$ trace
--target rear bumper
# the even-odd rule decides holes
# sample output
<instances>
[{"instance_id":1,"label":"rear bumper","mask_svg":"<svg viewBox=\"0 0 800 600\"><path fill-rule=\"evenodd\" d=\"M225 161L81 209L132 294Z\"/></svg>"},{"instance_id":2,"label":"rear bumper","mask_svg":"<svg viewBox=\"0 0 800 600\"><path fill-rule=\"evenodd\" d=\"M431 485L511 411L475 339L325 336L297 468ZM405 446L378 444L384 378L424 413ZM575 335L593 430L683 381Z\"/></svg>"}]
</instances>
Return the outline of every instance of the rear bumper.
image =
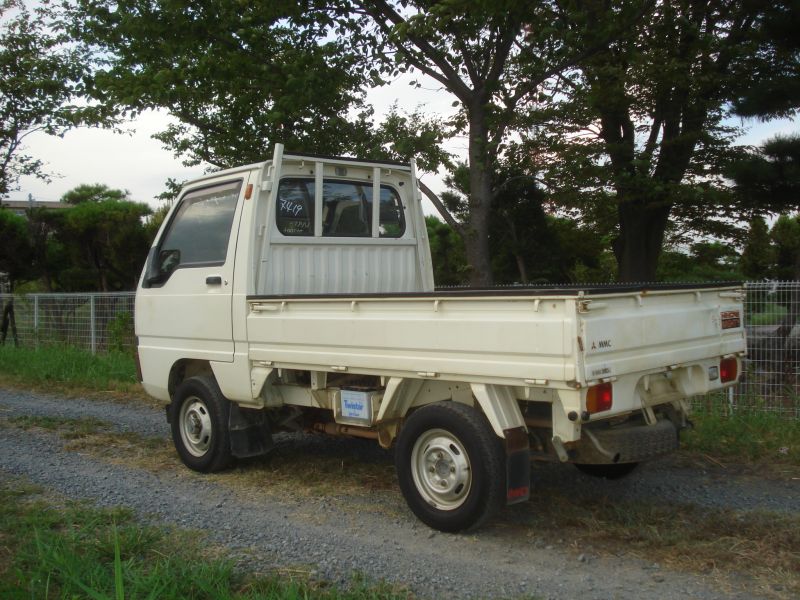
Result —
<instances>
[{"instance_id":1,"label":"rear bumper","mask_svg":"<svg viewBox=\"0 0 800 600\"><path fill-rule=\"evenodd\" d=\"M614 427L599 423L596 427L583 426L581 439L568 446L568 455L571 462L587 464L605 464L639 462L673 452L679 448L678 428L670 419L663 418L653 425L648 425L638 420Z\"/></svg>"}]
</instances>

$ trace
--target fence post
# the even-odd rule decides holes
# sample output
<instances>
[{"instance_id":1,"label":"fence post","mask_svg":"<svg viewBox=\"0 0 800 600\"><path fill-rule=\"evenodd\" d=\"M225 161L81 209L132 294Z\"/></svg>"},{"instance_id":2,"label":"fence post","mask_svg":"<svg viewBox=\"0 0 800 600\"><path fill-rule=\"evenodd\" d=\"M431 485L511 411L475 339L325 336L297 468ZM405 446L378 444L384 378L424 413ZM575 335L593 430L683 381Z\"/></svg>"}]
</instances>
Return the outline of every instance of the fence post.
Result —
<instances>
[{"instance_id":1,"label":"fence post","mask_svg":"<svg viewBox=\"0 0 800 600\"><path fill-rule=\"evenodd\" d=\"M91 293L90 298L90 317L91 339L91 352L94 356L96 353L96 331L95 314L96 310L95 305L95 295Z\"/></svg>"},{"instance_id":2,"label":"fence post","mask_svg":"<svg viewBox=\"0 0 800 600\"><path fill-rule=\"evenodd\" d=\"M38 351L39 345L39 295L35 293L34 298L34 346Z\"/></svg>"}]
</instances>

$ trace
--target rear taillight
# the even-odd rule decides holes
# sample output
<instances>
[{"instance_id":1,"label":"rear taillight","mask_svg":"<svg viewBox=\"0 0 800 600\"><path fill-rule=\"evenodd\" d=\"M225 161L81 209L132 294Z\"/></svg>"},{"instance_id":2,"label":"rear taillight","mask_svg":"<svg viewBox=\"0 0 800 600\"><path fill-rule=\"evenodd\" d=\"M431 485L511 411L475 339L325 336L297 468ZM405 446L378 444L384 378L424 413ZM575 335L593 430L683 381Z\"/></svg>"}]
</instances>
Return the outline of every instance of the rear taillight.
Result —
<instances>
[{"instance_id":1,"label":"rear taillight","mask_svg":"<svg viewBox=\"0 0 800 600\"><path fill-rule=\"evenodd\" d=\"M588 388L586 399L586 410L591 414L604 411L611 409L613 402L613 389L611 383L604 383Z\"/></svg>"},{"instance_id":2,"label":"rear taillight","mask_svg":"<svg viewBox=\"0 0 800 600\"><path fill-rule=\"evenodd\" d=\"M722 383L731 382L736 380L738 375L738 360L734 357L721 359L720 366L720 379Z\"/></svg>"}]
</instances>

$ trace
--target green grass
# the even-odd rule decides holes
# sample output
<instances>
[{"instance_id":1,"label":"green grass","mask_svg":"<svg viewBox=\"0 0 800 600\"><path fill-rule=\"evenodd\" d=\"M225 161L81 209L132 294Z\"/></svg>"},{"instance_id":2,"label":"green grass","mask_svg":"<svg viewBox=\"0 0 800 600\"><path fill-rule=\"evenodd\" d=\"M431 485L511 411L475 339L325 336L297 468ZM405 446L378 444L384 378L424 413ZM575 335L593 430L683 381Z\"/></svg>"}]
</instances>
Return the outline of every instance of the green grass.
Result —
<instances>
[{"instance_id":1,"label":"green grass","mask_svg":"<svg viewBox=\"0 0 800 600\"><path fill-rule=\"evenodd\" d=\"M5 599L66 598L121 599L125 598L194 599L292 599L319 598L327 600L354 600L408 598L408 594L383 586L369 586L357 578L346 591L310 581L306 575L287 576L288 570L265 576L249 576L236 573L230 560L203 543L202 537L190 532L139 525L127 509L100 510L83 503L57 501L44 497L40 490L18 479L0 484L0 597Z\"/></svg>"},{"instance_id":2,"label":"green grass","mask_svg":"<svg viewBox=\"0 0 800 600\"><path fill-rule=\"evenodd\" d=\"M0 346L0 382L39 387L54 383L64 386L100 391L118 391L127 392L137 388L134 357L130 353L115 352L93 356L90 352L70 347L44 347L37 349L22 348L8 345Z\"/></svg>"},{"instance_id":3,"label":"green grass","mask_svg":"<svg viewBox=\"0 0 800 600\"><path fill-rule=\"evenodd\" d=\"M766 304L762 312L752 314L747 317L747 324L758 326L779 324L786 315L788 311L786 307L776 304Z\"/></svg>"},{"instance_id":4,"label":"green grass","mask_svg":"<svg viewBox=\"0 0 800 600\"><path fill-rule=\"evenodd\" d=\"M774 413L740 409L728 415L723 408L715 405L713 409L701 408L695 410L691 417L695 427L681 434L683 451L705 453L719 459L725 459L740 462L760 462L774 464L800 465L800 420L784 418Z\"/></svg>"}]
</instances>

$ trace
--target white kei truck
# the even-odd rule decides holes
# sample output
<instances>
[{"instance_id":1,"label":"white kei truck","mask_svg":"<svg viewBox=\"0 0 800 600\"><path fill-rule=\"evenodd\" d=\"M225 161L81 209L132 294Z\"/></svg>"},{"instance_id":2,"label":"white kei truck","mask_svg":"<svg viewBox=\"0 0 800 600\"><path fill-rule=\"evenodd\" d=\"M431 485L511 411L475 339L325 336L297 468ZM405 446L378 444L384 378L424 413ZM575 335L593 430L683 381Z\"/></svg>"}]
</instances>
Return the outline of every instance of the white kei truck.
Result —
<instances>
[{"instance_id":1,"label":"white kei truck","mask_svg":"<svg viewBox=\"0 0 800 600\"><path fill-rule=\"evenodd\" d=\"M450 532L476 527L501 506L529 499L532 460L568 461L593 476L624 477L640 462L676 450L690 410L690 397L730 387L737 381L745 351L741 288L737 285L626 285L480 289L435 289L415 165L287 153L277 144L272 160L213 173L186 184L162 226L151 249L136 293L135 320L140 378L147 392L165 403L176 451L187 467L204 473L224 469L236 458L267 454L278 431L303 431L375 439L383 448L393 447L400 488L413 513L428 526Z\"/></svg>"}]
</instances>

